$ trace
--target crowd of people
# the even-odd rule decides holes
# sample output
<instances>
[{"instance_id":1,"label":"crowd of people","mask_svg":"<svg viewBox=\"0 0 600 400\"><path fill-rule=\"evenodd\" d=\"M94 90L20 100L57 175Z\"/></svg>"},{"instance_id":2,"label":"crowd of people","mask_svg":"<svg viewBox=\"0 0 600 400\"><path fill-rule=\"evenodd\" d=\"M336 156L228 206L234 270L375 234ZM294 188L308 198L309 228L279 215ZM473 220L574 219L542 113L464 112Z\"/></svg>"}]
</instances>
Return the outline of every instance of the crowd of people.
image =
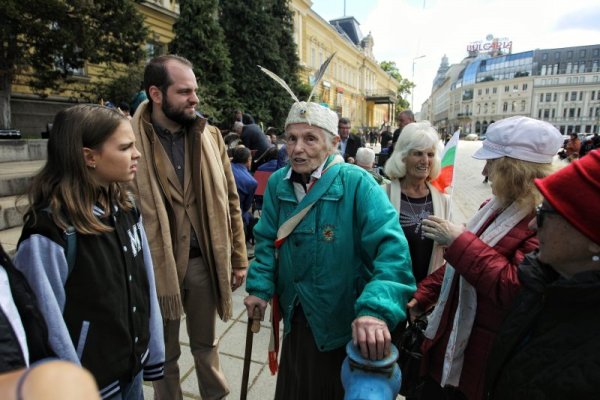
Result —
<instances>
[{"instance_id":1,"label":"crowd of people","mask_svg":"<svg viewBox=\"0 0 600 400\"><path fill-rule=\"evenodd\" d=\"M390 354L395 332L402 331L408 319L430 314L421 349L419 399L590 399L600 397L600 346L595 336L600 324L600 214L589 210L600 198L600 150L591 148L560 169L555 161L564 139L551 124L526 117L510 117L489 125L486 139L473 157L486 162L482 174L491 181L492 195L464 226L453 223L450 214L450 197L430 184L441 172L441 139L433 126L404 110L395 133L385 124L379 131L353 135L350 121L317 102L294 100L282 130L261 128L249 114L236 111L230 134L224 135L198 112L197 82L191 62L173 54L150 59L144 71L143 95L132 116L124 106L76 105L56 114L48 140L48 161L31 183L24 226L13 261L0 250L0 395L8 399L142 399L142 380L153 381L155 399L182 399L179 332L184 315L200 394L204 400L228 398L230 385L221 367L215 322L232 318L232 292L245 286L248 317L264 319L270 301L275 342L268 360L277 377L274 399L344 399L340 370L350 341L367 360L381 360ZM260 202L261 215L254 214L258 172L270 175ZM373 143L379 139L388 158L384 168L377 170ZM278 322L284 322L280 347ZM254 256L248 257L249 240L254 248Z\"/></svg>"}]
</instances>

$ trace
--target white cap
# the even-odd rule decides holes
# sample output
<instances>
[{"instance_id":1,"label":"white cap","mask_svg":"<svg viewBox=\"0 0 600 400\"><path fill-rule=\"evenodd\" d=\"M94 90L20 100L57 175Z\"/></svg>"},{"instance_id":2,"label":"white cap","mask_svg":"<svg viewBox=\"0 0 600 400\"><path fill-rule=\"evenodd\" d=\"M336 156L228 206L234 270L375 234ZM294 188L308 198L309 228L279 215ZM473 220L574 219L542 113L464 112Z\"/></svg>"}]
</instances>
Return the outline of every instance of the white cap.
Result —
<instances>
[{"instance_id":1,"label":"white cap","mask_svg":"<svg viewBox=\"0 0 600 400\"><path fill-rule=\"evenodd\" d=\"M286 130L289 124L304 123L322 128L326 132L334 136L338 136L338 115L330 109L313 102L295 102L292 106L288 114L285 124Z\"/></svg>"},{"instance_id":2,"label":"white cap","mask_svg":"<svg viewBox=\"0 0 600 400\"><path fill-rule=\"evenodd\" d=\"M483 160L500 158L505 156L516 159L537 163L551 163L563 143L562 135L554 126L547 122L521 116L514 116L493 123L488 128L481 148L473 154L474 158Z\"/></svg>"}]
</instances>

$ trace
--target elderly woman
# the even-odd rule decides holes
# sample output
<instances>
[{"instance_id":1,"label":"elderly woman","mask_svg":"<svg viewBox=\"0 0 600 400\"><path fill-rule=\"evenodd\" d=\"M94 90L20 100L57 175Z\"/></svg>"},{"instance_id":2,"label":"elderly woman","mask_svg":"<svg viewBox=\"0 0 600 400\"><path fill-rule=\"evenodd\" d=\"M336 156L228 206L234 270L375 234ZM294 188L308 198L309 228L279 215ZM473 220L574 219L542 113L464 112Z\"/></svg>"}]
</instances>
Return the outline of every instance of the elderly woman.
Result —
<instances>
[{"instance_id":1,"label":"elderly woman","mask_svg":"<svg viewBox=\"0 0 600 400\"><path fill-rule=\"evenodd\" d=\"M383 358L389 351L391 341L390 330L406 318L403 301L410 299L415 287L406 240L399 225L397 215L384 193L364 169L343 162L335 152L339 139L337 135L338 116L332 111L316 103L296 102L290 110L285 126L290 165L275 172L269 180L265 194L263 212L254 232L256 240L255 259L250 268L246 287L249 295L244 301L251 316L257 307L262 315L271 297L278 295L274 305L279 306L285 325L280 368L276 388L275 399L343 399L344 393L339 377L347 341L352 339L364 356L374 360Z\"/></svg>"},{"instance_id":2,"label":"elderly woman","mask_svg":"<svg viewBox=\"0 0 600 400\"><path fill-rule=\"evenodd\" d=\"M551 172L553 158L561 144L561 135L557 129L545 122L521 116L504 119L489 126L483 146L474 154L475 158L487 160L483 173L491 179L493 196L472 218L464 228L434 216L422 221L425 236L446 247L445 256L447 264L422 280L413 299L408 305L412 315L436 305L430 317L422 349L424 353L422 371L427 375L421 399L441 399L449 395L458 399L481 399L483 395L484 372L493 340L519 288L517 269L525 254L537 248L538 243L533 230L527 227L541 198L534 186L533 179L544 177Z\"/></svg>"},{"instance_id":3,"label":"elderly woman","mask_svg":"<svg viewBox=\"0 0 600 400\"><path fill-rule=\"evenodd\" d=\"M432 239L425 237L422 228L422 221L430 215L434 215L443 219L448 219L449 205L448 197L429 183L438 176L441 168L437 147L439 141L438 134L428 121L409 123L404 127L391 156L385 166L385 173L392 181L386 188L389 198L398 213L401 226L408 241L412 262L412 269L417 283L444 264L443 247L436 243Z\"/></svg>"},{"instance_id":4,"label":"elderly woman","mask_svg":"<svg viewBox=\"0 0 600 400\"><path fill-rule=\"evenodd\" d=\"M534 182L545 198L537 212L537 218L531 222L539 240L539 252L530 254L519 267L518 276L523 288L498 334L490 360L487 376L489 399L523 400L535 398L554 399L600 399L600 342L597 337L600 330L600 250L600 212L590 212L590 204L599 204L600 197L600 151L596 150L546 178Z\"/></svg>"}]
</instances>

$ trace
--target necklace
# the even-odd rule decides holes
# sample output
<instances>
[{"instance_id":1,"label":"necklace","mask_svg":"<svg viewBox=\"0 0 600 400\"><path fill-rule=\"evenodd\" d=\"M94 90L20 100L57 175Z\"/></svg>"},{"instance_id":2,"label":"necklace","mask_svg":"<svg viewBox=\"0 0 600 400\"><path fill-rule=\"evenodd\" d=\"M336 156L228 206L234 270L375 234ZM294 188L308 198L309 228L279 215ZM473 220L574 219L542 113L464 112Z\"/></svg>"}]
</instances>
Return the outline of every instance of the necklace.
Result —
<instances>
[{"instance_id":1,"label":"necklace","mask_svg":"<svg viewBox=\"0 0 600 400\"><path fill-rule=\"evenodd\" d=\"M426 207L431 203L428 193L425 197L425 200L422 204L414 205L418 207L423 207L417 212L416 212L410 199L406 194L403 194L403 198L408 204L411 211L411 215L401 213L401 225L408 226L416 225L415 226L414 234L420 234L422 240L424 238L424 234L421 228L422 226L422 220L430 215Z\"/></svg>"}]
</instances>

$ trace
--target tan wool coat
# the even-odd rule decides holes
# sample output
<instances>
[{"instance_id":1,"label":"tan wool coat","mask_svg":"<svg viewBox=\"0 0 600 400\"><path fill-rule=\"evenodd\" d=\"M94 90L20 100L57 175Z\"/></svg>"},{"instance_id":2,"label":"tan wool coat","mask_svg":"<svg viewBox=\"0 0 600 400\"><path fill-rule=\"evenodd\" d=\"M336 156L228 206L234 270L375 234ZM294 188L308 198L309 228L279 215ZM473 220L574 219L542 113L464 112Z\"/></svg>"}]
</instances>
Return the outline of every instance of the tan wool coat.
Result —
<instances>
[{"instance_id":1,"label":"tan wool coat","mask_svg":"<svg viewBox=\"0 0 600 400\"><path fill-rule=\"evenodd\" d=\"M164 319L177 319L184 316L180 288L187 270L190 244L190 226L194 229L199 241L203 258L210 270L213 290L219 315L225 321L232 316L231 283L231 269L245 269L248 265L244 234L238 195L228 156L219 130L207 124L206 120L199 117L188 130L185 143L186 152L184 184L182 188L177 178L175 171L152 126L148 101L140 105L133 118L132 123L138 149L142 153L133 187L142 216L154 264L158 297Z\"/></svg>"}]
</instances>

